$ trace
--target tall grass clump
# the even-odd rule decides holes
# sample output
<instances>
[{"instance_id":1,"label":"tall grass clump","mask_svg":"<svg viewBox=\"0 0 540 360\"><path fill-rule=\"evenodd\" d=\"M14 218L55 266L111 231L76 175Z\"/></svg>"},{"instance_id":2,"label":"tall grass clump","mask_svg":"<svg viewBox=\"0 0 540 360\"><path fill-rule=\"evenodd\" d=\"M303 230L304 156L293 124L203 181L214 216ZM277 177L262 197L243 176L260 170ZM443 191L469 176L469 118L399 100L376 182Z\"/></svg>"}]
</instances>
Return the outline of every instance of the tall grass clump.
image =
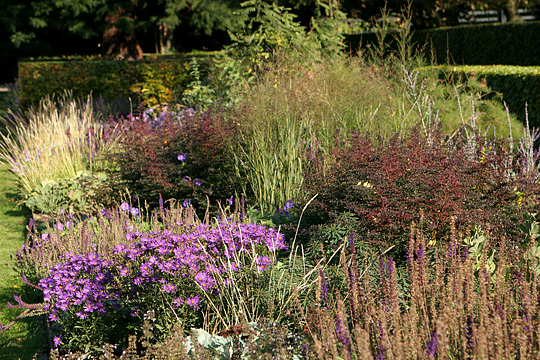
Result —
<instances>
[{"instance_id":1,"label":"tall grass clump","mask_svg":"<svg viewBox=\"0 0 540 360\"><path fill-rule=\"evenodd\" d=\"M59 99L49 97L42 100L37 108L31 108L21 113L11 113L3 119L8 131L6 135L2 134L0 146L0 160L10 166L11 170L17 177L20 187L20 194L24 199L35 190L48 181L57 181L63 179L73 179L82 173L93 172L99 168L101 155L114 146L114 137L105 137L103 124L95 117L91 100L84 101L74 100L67 94Z\"/></svg>"},{"instance_id":2,"label":"tall grass clump","mask_svg":"<svg viewBox=\"0 0 540 360\"><path fill-rule=\"evenodd\" d=\"M306 159L318 151L328 155L331 149L346 142L352 130L371 132L386 135L400 130L401 124L382 120L391 117L392 84L377 74L377 70L369 67L357 59L330 59L310 65L295 63L285 58L277 59L265 74L260 76L257 84L240 98L236 107L232 110L233 118L240 123L242 137L237 154L238 169L247 176L261 211L273 212L288 200L300 195L303 180L302 174Z\"/></svg>"}]
</instances>

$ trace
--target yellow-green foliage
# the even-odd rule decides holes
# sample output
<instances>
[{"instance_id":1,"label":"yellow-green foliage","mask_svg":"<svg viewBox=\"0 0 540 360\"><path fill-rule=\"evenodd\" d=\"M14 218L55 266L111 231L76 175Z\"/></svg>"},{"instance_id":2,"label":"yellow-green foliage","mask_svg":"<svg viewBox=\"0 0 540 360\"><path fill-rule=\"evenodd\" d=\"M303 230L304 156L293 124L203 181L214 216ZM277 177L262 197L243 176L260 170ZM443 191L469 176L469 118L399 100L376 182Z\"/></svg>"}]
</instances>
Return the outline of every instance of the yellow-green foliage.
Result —
<instances>
[{"instance_id":1,"label":"yellow-green foliage","mask_svg":"<svg viewBox=\"0 0 540 360\"><path fill-rule=\"evenodd\" d=\"M490 66L449 66L437 66L433 68L440 73L441 77L458 79L457 80L463 82L479 82L490 89L501 93L503 99L507 104L511 111L515 114L523 121L525 118L525 102L528 106L528 113L529 121L532 126L540 126L540 66L529 67L496 65Z\"/></svg>"},{"instance_id":2,"label":"yellow-green foliage","mask_svg":"<svg viewBox=\"0 0 540 360\"><path fill-rule=\"evenodd\" d=\"M23 109L32 104L37 104L41 99L49 94L62 94L64 90L72 91L74 97L85 97L91 94L96 98L100 97L111 100L119 98L130 99L136 104L142 102L151 107L175 100L175 96L179 96L191 81L189 60L185 58L153 58L152 60L134 61L109 61L103 60L81 61L63 61L23 62L19 63L20 105Z\"/></svg>"}]
</instances>

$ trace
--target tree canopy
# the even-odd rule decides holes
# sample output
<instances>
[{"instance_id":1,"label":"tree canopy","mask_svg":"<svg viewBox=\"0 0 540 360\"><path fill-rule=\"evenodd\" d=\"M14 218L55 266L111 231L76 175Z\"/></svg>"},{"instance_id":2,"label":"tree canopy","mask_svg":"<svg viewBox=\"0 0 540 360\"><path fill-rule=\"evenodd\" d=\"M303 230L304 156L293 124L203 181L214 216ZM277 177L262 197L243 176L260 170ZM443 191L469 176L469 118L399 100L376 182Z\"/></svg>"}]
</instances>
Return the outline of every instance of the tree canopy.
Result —
<instances>
[{"instance_id":1,"label":"tree canopy","mask_svg":"<svg viewBox=\"0 0 540 360\"><path fill-rule=\"evenodd\" d=\"M182 24L191 27L194 32L198 31L208 35L217 30L226 31L239 29L242 21L233 14L240 6L240 0L32 0L28 1L0 0L3 10L0 20L4 23L4 32L8 34L12 43L19 46L35 39L40 32L53 29L75 35L85 39L98 39L102 52L113 59L136 59L142 57L141 42L151 36L154 52L165 53L171 50L175 29Z\"/></svg>"}]
</instances>

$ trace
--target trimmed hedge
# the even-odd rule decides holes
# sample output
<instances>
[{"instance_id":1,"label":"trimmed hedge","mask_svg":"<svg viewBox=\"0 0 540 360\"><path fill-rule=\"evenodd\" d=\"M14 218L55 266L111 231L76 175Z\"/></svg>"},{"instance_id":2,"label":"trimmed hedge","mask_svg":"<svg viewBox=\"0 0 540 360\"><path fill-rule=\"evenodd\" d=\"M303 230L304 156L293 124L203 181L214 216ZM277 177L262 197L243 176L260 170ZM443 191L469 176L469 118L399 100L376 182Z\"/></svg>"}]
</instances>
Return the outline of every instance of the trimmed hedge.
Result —
<instances>
[{"instance_id":1,"label":"trimmed hedge","mask_svg":"<svg viewBox=\"0 0 540 360\"><path fill-rule=\"evenodd\" d=\"M501 93L511 112L523 120L525 119L525 103L528 103L528 113L529 121L531 126L540 127L540 67L500 66L446 66L425 67L423 70L433 69L439 72L439 77L453 77L459 81L464 81L485 78L487 85L490 89Z\"/></svg>"},{"instance_id":2,"label":"trimmed hedge","mask_svg":"<svg viewBox=\"0 0 540 360\"><path fill-rule=\"evenodd\" d=\"M96 59L60 61L28 61L20 62L18 66L18 76L20 88L20 100L19 105L24 108L32 104L38 103L40 99L50 94L62 94L65 89L72 91L75 97L85 97L92 94L95 99L100 97L107 100L130 99L134 104L143 103L149 106L172 102L176 96L181 94L191 81L189 62L193 55L178 57L164 57L156 56L139 61L116 61ZM203 56L198 55L202 62L209 62Z\"/></svg>"},{"instance_id":3,"label":"trimmed hedge","mask_svg":"<svg viewBox=\"0 0 540 360\"><path fill-rule=\"evenodd\" d=\"M425 53L429 54L431 45L436 56L435 62L439 64L480 65L516 65L527 66L540 65L540 21L531 21L533 22L516 23L467 25L416 31L413 35L413 42L422 47L427 44ZM357 51L362 43L364 47L370 44L374 44L377 40L375 34L364 34L362 35L347 35L346 39L352 51Z\"/></svg>"}]
</instances>

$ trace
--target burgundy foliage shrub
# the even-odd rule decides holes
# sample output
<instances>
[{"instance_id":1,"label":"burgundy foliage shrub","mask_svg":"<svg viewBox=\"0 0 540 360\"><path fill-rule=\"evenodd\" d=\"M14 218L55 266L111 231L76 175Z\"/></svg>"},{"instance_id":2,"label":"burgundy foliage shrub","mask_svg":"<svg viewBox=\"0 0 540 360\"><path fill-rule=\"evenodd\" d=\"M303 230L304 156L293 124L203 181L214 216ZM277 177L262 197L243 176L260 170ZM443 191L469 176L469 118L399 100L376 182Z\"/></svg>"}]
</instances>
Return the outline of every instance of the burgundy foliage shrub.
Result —
<instances>
[{"instance_id":1,"label":"burgundy foliage shrub","mask_svg":"<svg viewBox=\"0 0 540 360\"><path fill-rule=\"evenodd\" d=\"M190 199L197 208L205 210L209 199L212 206L235 194L235 189L242 189L241 182L235 175L233 159L229 158L228 146L236 139L237 131L233 122L227 121L218 109L202 113L196 113L191 110L185 110L179 113L167 112L154 119L146 112L135 118L120 122L120 130L125 134L120 151L109 156L115 168L114 176L118 187L127 186L134 197L141 201L156 207L160 193L164 199L174 198L181 201Z\"/></svg>"},{"instance_id":2,"label":"burgundy foliage shrub","mask_svg":"<svg viewBox=\"0 0 540 360\"><path fill-rule=\"evenodd\" d=\"M387 140L371 138L365 135L355 135L350 148L336 150L336 162L324 172L316 166L311 166L305 177L309 194L319 194L306 217L320 224L332 224L340 221L344 213L354 214L357 220L354 226L361 239L384 249L396 244L396 250L404 252L412 222L419 225L432 241L438 241L445 238L449 231L450 218L454 217L458 231L473 225L488 225L492 232L512 236L512 232L519 233L516 225L525 211L530 210L522 199L535 191L508 176L511 166L505 146L501 141L477 139L475 147L471 147L466 141L449 140L438 134L429 141L418 130L404 136L395 136ZM520 194L516 189L523 189Z\"/></svg>"}]
</instances>

